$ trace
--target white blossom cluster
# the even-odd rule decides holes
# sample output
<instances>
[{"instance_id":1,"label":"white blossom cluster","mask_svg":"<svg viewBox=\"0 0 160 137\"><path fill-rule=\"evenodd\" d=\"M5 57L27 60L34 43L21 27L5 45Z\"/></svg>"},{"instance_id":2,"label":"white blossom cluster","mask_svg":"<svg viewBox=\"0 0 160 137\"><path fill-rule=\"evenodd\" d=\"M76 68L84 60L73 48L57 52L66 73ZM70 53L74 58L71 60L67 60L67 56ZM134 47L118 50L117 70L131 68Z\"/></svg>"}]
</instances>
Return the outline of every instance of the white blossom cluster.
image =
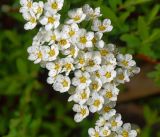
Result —
<instances>
[{"instance_id":1,"label":"white blossom cluster","mask_svg":"<svg viewBox=\"0 0 160 137\"><path fill-rule=\"evenodd\" d=\"M49 70L47 82L52 85L54 90L61 93L68 92L70 95L68 101L74 101L73 111L76 112L74 119L76 122L80 122L89 115L90 111L92 113L98 112L100 116L95 125L95 128L90 128L88 132L90 137L105 137L109 136L118 137L136 137L138 133L134 130L132 130L130 124L123 124L120 113L119 115L114 108L116 105L117 97L119 93L118 85L123 84L130 81L130 78L135 74L139 73L140 69L136 67L136 63L130 54L123 55L119 53L113 44L108 44L103 41L103 36L105 32L109 32L113 29L110 19L105 19L102 21L98 18L101 16L100 7L93 9L87 4L80 8L68 11L68 19L62 24L60 24L60 14L58 13L62 8L65 0L47 0L46 4L41 1L37 2L33 2L32 0L20 0L21 7L20 11L27 22L24 27L26 30L34 28L38 23L42 25L38 33L33 39L33 43L28 49L29 57L27 58L36 64L38 63ZM81 24L80 23L85 20L93 23L89 32L84 28L80 28Z\"/></svg>"}]
</instances>

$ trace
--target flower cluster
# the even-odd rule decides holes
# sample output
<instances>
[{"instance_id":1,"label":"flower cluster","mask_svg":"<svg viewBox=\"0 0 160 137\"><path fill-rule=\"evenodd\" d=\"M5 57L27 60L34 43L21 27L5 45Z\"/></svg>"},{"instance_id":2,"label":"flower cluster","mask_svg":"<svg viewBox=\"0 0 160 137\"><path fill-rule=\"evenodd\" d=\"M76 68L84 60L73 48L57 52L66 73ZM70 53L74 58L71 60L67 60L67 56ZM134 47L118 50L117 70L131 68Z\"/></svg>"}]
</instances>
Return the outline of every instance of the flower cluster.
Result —
<instances>
[{"instance_id":1,"label":"flower cluster","mask_svg":"<svg viewBox=\"0 0 160 137\"><path fill-rule=\"evenodd\" d=\"M105 32L110 32L113 28L110 19L105 19L102 21L98 18L102 15L99 7L94 9L87 4L80 8L68 11L68 19L62 24L60 24L60 14L57 12L62 9L64 1L62 0L48 0L45 4L41 1L37 2L33 2L32 0L20 0L21 7L20 11L27 22L24 27L26 30L34 28L39 22L42 25L37 34L33 39L33 43L28 49L29 57L27 58L36 64L38 63L49 71L48 74L47 82L52 85L54 90L61 93L68 92L70 95L68 101L74 101L73 111L76 112L74 119L76 122L80 122L89 115L90 111L92 113L98 112L100 116L95 125L95 128L90 128L88 132L91 137L105 137L109 136L128 137L136 137L138 133L134 130L132 130L130 124L123 124L120 114L117 114L115 109L117 98L119 91L118 86L126 82L129 82L131 77L135 74L139 73L140 69L136 67L136 63L130 54L123 55L119 53L114 44L108 44L103 41L103 36ZM84 28L80 28L81 24L80 23L85 20L93 23L89 32Z\"/></svg>"}]
</instances>

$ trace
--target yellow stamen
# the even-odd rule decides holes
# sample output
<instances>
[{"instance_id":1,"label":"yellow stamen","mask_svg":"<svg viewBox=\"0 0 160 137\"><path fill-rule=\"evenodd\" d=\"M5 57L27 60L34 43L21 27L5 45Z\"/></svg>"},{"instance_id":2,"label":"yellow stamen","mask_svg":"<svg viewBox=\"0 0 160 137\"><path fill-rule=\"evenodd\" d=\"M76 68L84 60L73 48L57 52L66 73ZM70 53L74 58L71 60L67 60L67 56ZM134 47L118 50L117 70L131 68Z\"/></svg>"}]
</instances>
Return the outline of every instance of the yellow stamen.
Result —
<instances>
[{"instance_id":1,"label":"yellow stamen","mask_svg":"<svg viewBox=\"0 0 160 137\"><path fill-rule=\"evenodd\" d=\"M84 90L81 94L81 98L84 99L88 98L87 97L87 94Z\"/></svg>"},{"instance_id":2,"label":"yellow stamen","mask_svg":"<svg viewBox=\"0 0 160 137\"><path fill-rule=\"evenodd\" d=\"M110 78L111 77L111 73L110 72L106 72L105 76L106 78Z\"/></svg>"},{"instance_id":3,"label":"yellow stamen","mask_svg":"<svg viewBox=\"0 0 160 137\"><path fill-rule=\"evenodd\" d=\"M51 6L53 10L54 8L55 10L58 9L58 5L55 1L54 4L53 2Z\"/></svg>"},{"instance_id":4,"label":"yellow stamen","mask_svg":"<svg viewBox=\"0 0 160 137\"><path fill-rule=\"evenodd\" d=\"M104 112L108 112L112 109L108 106L106 106L103 108Z\"/></svg>"},{"instance_id":5,"label":"yellow stamen","mask_svg":"<svg viewBox=\"0 0 160 137\"><path fill-rule=\"evenodd\" d=\"M83 76L78 79L80 79L80 83L86 83L87 80L85 76Z\"/></svg>"},{"instance_id":6,"label":"yellow stamen","mask_svg":"<svg viewBox=\"0 0 160 137\"><path fill-rule=\"evenodd\" d=\"M51 57L55 55L55 50L53 49L52 48L49 52L49 54Z\"/></svg>"},{"instance_id":7,"label":"yellow stamen","mask_svg":"<svg viewBox=\"0 0 160 137\"><path fill-rule=\"evenodd\" d=\"M85 44L86 44L87 40L85 36L84 37L80 37L80 43Z\"/></svg>"},{"instance_id":8,"label":"yellow stamen","mask_svg":"<svg viewBox=\"0 0 160 137\"><path fill-rule=\"evenodd\" d=\"M76 17L75 15L74 19L73 17L74 21L79 21L80 20L80 16L77 15Z\"/></svg>"},{"instance_id":9,"label":"yellow stamen","mask_svg":"<svg viewBox=\"0 0 160 137\"><path fill-rule=\"evenodd\" d=\"M95 107L99 107L100 103L101 103L100 100L95 100L93 104Z\"/></svg>"},{"instance_id":10,"label":"yellow stamen","mask_svg":"<svg viewBox=\"0 0 160 137\"><path fill-rule=\"evenodd\" d=\"M114 120L111 122L111 124L113 127L117 126L118 123Z\"/></svg>"},{"instance_id":11,"label":"yellow stamen","mask_svg":"<svg viewBox=\"0 0 160 137\"><path fill-rule=\"evenodd\" d=\"M100 50L100 54L103 56L106 56L108 53L108 51L103 49L104 50Z\"/></svg>"},{"instance_id":12,"label":"yellow stamen","mask_svg":"<svg viewBox=\"0 0 160 137\"><path fill-rule=\"evenodd\" d=\"M32 2L31 1L27 3L27 7L30 8L32 7Z\"/></svg>"},{"instance_id":13,"label":"yellow stamen","mask_svg":"<svg viewBox=\"0 0 160 137\"><path fill-rule=\"evenodd\" d=\"M113 96L112 92L110 91L108 92L106 92L105 97L108 98L112 98Z\"/></svg>"},{"instance_id":14,"label":"yellow stamen","mask_svg":"<svg viewBox=\"0 0 160 137\"><path fill-rule=\"evenodd\" d=\"M122 133L122 136L124 137L128 137L129 136L128 132L124 130Z\"/></svg>"},{"instance_id":15,"label":"yellow stamen","mask_svg":"<svg viewBox=\"0 0 160 137\"><path fill-rule=\"evenodd\" d=\"M55 18L53 17L48 17L48 23L54 24L53 23L55 22Z\"/></svg>"},{"instance_id":16,"label":"yellow stamen","mask_svg":"<svg viewBox=\"0 0 160 137\"><path fill-rule=\"evenodd\" d=\"M67 40L65 39L61 39L59 42L59 43L61 46L65 46L67 44Z\"/></svg>"},{"instance_id":17,"label":"yellow stamen","mask_svg":"<svg viewBox=\"0 0 160 137\"><path fill-rule=\"evenodd\" d=\"M81 108L80 114L81 112L82 116L85 116L87 112L85 108Z\"/></svg>"},{"instance_id":18,"label":"yellow stamen","mask_svg":"<svg viewBox=\"0 0 160 137\"><path fill-rule=\"evenodd\" d=\"M95 64L96 63L92 60L89 60L88 63L89 66L93 67Z\"/></svg>"},{"instance_id":19,"label":"yellow stamen","mask_svg":"<svg viewBox=\"0 0 160 137\"><path fill-rule=\"evenodd\" d=\"M62 84L64 88L65 87L68 87L69 84L67 80L63 80Z\"/></svg>"},{"instance_id":20,"label":"yellow stamen","mask_svg":"<svg viewBox=\"0 0 160 137\"><path fill-rule=\"evenodd\" d=\"M70 37L74 36L75 35L75 31L71 30L69 32Z\"/></svg>"},{"instance_id":21,"label":"yellow stamen","mask_svg":"<svg viewBox=\"0 0 160 137\"><path fill-rule=\"evenodd\" d=\"M102 25L98 27L100 31L104 31L106 28L106 26Z\"/></svg>"}]
</instances>

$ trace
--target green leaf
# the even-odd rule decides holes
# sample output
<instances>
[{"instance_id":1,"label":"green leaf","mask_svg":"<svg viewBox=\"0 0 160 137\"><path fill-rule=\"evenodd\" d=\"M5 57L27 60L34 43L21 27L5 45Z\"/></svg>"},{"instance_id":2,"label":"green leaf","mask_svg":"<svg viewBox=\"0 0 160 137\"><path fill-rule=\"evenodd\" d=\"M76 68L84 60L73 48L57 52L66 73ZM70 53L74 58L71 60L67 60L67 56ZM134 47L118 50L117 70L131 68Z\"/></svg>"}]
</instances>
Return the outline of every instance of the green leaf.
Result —
<instances>
[{"instance_id":1,"label":"green leaf","mask_svg":"<svg viewBox=\"0 0 160 137\"><path fill-rule=\"evenodd\" d=\"M152 0L127 0L124 4L124 6L125 8L136 5L145 3L150 1Z\"/></svg>"},{"instance_id":2,"label":"green leaf","mask_svg":"<svg viewBox=\"0 0 160 137\"><path fill-rule=\"evenodd\" d=\"M143 41L147 39L149 35L149 29L146 22L143 17L139 17L138 20L138 29L139 35L142 40Z\"/></svg>"},{"instance_id":3,"label":"green leaf","mask_svg":"<svg viewBox=\"0 0 160 137\"><path fill-rule=\"evenodd\" d=\"M155 5L153 9L149 12L148 19L148 24L150 24L153 20L154 22L155 17L158 13L160 10L160 5Z\"/></svg>"},{"instance_id":4,"label":"green leaf","mask_svg":"<svg viewBox=\"0 0 160 137\"><path fill-rule=\"evenodd\" d=\"M27 65L25 61L21 59L17 59L16 63L17 65L18 72L22 75L27 75L28 71L27 73Z\"/></svg>"}]
</instances>

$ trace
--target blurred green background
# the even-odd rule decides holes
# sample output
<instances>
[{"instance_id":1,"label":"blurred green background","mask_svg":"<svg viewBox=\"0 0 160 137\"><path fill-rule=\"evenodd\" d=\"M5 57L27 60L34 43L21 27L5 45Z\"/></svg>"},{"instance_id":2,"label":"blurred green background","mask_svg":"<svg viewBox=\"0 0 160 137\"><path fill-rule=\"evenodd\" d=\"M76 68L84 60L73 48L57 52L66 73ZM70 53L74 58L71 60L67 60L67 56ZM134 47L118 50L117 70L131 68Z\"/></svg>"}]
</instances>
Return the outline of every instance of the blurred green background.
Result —
<instances>
[{"instance_id":1,"label":"blurred green background","mask_svg":"<svg viewBox=\"0 0 160 137\"><path fill-rule=\"evenodd\" d=\"M67 103L68 94L61 94L53 91L51 86L46 83L47 71L27 60L27 47L31 45L32 39L38 30L26 31L23 29L24 21L21 15L18 11L20 6L19 4L19 0L0 0L0 137L87 137L88 135L87 131L89 127L93 127L97 116L92 116L92 115L79 124L76 124L73 120L72 103ZM69 9L81 6L87 3L95 7L100 6L104 18L110 18L114 27L113 32L105 34L105 41L115 43L122 53L132 53L138 64L141 68L141 73L131 80L131 83L121 87L121 94L119 97L117 108L118 112L122 113L124 122L132 122L135 126L140 128L139 133L139 137L160 137L160 1L158 0L65 0L65 4L63 9L61 12L63 20L66 16L66 14Z\"/></svg>"}]
</instances>

